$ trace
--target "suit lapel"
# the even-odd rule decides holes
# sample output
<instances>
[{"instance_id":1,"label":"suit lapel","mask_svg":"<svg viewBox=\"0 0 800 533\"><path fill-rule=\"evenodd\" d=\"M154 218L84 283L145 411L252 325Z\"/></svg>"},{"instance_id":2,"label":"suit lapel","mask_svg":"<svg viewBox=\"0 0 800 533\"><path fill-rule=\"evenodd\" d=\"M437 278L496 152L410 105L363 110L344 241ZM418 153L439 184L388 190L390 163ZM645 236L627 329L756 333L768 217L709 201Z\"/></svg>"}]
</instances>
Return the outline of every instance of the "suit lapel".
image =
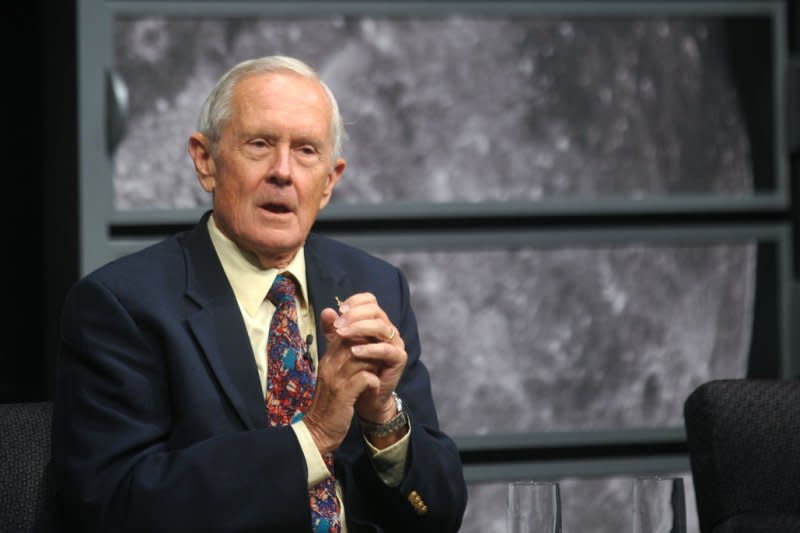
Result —
<instances>
[{"instance_id":1,"label":"suit lapel","mask_svg":"<svg viewBox=\"0 0 800 533\"><path fill-rule=\"evenodd\" d=\"M188 324L204 356L219 382L221 388L245 426L250 429L266 427L267 412L258 377L258 373L239 307L209 237L206 224L211 212L207 212L195 228L187 233L183 239L185 260L187 265L187 286L186 295L198 305L199 309L188 317Z\"/></svg>"},{"instance_id":2,"label":"suit lapel","mask_svg":"<svg viewBox=\"0 0 800 533\"><path fill-rule=\"evenodd\" d=\"M310 234L305 244L306 264L306 273L311 304L315 316L316 326L316 334L318 353L320 357L324 354L327 346L320 317L320 312L327 307L337 308L336 298L344 300L353 293L353 289L344 270L320 249L319 240L314 234Z\"/></svg>"}]
</instances>

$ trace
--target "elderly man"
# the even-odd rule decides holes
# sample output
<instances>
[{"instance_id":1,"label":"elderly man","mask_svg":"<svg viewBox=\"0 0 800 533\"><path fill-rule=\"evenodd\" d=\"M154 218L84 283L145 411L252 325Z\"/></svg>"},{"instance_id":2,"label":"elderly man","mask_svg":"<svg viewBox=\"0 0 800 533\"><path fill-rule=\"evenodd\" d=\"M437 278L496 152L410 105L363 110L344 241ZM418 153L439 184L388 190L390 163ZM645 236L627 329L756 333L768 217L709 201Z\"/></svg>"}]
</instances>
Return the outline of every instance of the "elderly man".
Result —
<instances>
[{"instance_id":1,"label":"elderly man","mask_svg":"<svg viewBox=\"0 0 800 533\"><path fill-rule=\"evenodd\" d=\"M325 207L347 164L340 154L344 132L336 100L310 67L290 57L272 56L242 62L223 76L208 97L188 146L201 186L213 196L213 207L194 228L101 268L75 284L64 303L54 418L53 455L65 514L72 531L268 532L457 531L466 506L466 491L457 447L439 428L406 281L398 269L364 252L310 232L319 211Z\"/></svg>"}]
</instances>

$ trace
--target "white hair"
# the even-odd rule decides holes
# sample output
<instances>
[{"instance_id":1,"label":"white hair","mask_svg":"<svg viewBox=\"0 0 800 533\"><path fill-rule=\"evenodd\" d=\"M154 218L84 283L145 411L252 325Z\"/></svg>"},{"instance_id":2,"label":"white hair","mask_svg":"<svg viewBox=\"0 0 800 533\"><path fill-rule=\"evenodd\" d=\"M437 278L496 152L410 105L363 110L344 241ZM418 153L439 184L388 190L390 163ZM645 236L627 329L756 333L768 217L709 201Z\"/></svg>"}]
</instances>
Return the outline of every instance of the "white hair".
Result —
<instances>
[{"instance_id":1,"label":"white hair","mask_svg":"<svg viewBox=\"0 0 800 533\"><path fill-rule=\"evenodd\" d=\"M317 80L323 88L330 102L332 115L331 120L331 137L333 146L332 157L332 162L341 156L346 134L337 102L331 90L319 77L315 70L305 63L297 59L285 56L267 56L259 58L243 61L232 68L221 77L207 97L201 109L197 125L197 130L209 139L211 152L215 152L217 144L221 137L222 131L231 117L232 97L236 84L247 76L288 70L298 75Z\"/></svg>"}]
</instances>

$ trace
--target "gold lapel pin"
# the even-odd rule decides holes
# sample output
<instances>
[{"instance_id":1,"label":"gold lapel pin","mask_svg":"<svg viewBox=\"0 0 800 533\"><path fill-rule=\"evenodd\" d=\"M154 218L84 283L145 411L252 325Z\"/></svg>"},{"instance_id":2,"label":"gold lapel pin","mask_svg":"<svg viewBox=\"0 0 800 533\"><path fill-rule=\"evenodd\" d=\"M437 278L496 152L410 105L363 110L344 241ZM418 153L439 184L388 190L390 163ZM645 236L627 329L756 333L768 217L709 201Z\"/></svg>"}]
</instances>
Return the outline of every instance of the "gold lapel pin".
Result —
<instances>
[{"instance_id":1,"label":"gold lapel pin","mask_svg":"<svg viewBox=\"0 0 800 533\"><path fill-rule=\"evenodd\" d=\"M343 303L339 298L338 296L335 296L335 299L338 307L340 307L344 304Z\"/></svg>"}]
</instances>

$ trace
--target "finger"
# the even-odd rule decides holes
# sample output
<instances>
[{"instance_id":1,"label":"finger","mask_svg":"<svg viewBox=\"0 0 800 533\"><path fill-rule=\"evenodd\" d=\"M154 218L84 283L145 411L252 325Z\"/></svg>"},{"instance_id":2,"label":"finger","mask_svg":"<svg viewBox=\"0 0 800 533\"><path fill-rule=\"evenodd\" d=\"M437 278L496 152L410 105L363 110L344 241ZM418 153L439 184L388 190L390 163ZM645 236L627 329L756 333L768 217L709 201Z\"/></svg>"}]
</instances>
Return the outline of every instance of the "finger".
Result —
<instances>
[{"instance_id":1,"label":"finger","mask_svg":"<svg viewBox=\"0 0 800 533\"><path fill-rule=\"evenodd\" d=\"M347 382L349 390L355 393L356 398L366 391L370 390L372 391L376 391L380 390L380 380L374 373L366 371L361 371L350 377Z\"/></svg>"},{"instance_id":2,"label":"finger","mask_svg":"<svg viewBox=\"0 0 800 533\"><path fill-rule=\"evenodd\" d=\"M351 309L366 305L377 304L377 298L372 293L367 292L357 293L350 296L342 302L337 296L337 303L339 303L339 312L344 313Z\"/></svg>"},{"instance_id":3,"label":"finger","mask_svg":"<svg viewBox=\"0 0 800 533\"><path fill-rule=\"evenodd\" d=\"M373 343L371 344L364 344L353 346L350 349L354 359L361 361L370 361L377 365L393 367L405 364L407 357L406 351L387 343Z\"/></svg>"},{"instance_id":4,"label":"finger","mask_svg":"<svg viewBox=\"0 0 800 533\"><path fill-rule=\"evenodd\" d=\"M345 379L349 379L358 373L365 372L377 374L379 370L379 362L374 358L357 358L351 354L351 356L346 363L341 366L339 370L339 376Z\"/></svg>"},{"instance_id":5,"label":"finger","mask_svg":"<svg viewBox=\"0 0 800 533\"><path fill-rule=\"evenodd\" d=\"M360 370L365 369L373 371L376 370L374 362L370 362L367 358L359 358L355 357L351 350L352 345L348 342L336 338L328 347L325 355L320 361L320 372L325 371L326 375L331 378L348 377Z\"/></svg>"},{"instance_id":6,"label":"finger","mask_svg":"<svg viewBox=\"0 0 800 533\"><path fill-rule=\"evenodd\" d=\"M368 303L355 307L349 308L345 311L341 312L341 316L335 321L335 326L340 327L346 324L350 324L362 321L376 320L376 319L388 321L388 317L381 307L374 303Z\"/></svg>"},{"instance_id":7,"label":"finger","mask_svg":"<svg viewBox=\"0 0 800 533\"><path fill-rule=\"evenodd\" d=\"M394 326L385 319L381 318L375 319L375 318L360 320L354 322L344 321L342 316L334 322L337 335L345 339L352 340L359 338L370 339L371 342L387 342L396 338L397 334Z\"/></svg>"},{"instance_id":8,"label":"finger","mask_svg":"<svg viewBox=\"0 0 800 533\"><path fill-rule=\"evenodd\" d=\"M334 322L339 318L339 314L332 308L329 307L322 310L320 314L320 318L323 332L327 335L335 333L335 329Z\"/></svg>"}]
</instances>

